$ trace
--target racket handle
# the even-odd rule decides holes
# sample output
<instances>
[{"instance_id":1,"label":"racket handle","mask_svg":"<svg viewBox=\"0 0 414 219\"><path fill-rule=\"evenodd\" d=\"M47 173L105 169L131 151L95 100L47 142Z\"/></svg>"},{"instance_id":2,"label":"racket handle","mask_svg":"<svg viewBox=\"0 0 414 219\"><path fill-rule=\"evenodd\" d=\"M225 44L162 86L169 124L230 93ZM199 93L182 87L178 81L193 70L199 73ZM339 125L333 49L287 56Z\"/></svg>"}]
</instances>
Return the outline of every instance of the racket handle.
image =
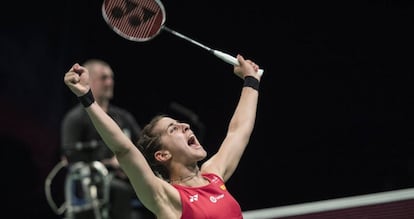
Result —
<instances>
[{"instance_id":1,"label":"racket handle","mask_svg":"<svg viewBox=\"0 0 414 219\"><path fill-rule=\"evenodd\" d=\"M238 59L230 55L220 51L216 50L212 50L212 53L217 57L230 64L235 65L239 65ZM259 69L258 72L259 75L261 76L263 73L263 69Z\"/></svg>"}]
</instances>

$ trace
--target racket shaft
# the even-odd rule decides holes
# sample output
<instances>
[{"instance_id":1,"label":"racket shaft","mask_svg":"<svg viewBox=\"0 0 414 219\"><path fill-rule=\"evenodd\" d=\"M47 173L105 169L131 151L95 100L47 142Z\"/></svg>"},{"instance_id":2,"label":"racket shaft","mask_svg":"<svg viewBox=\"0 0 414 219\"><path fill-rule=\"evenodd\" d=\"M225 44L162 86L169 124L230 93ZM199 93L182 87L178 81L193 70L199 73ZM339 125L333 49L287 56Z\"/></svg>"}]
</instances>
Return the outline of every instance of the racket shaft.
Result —
<instances>
[{"instance_id":1,"label":"racket shaft","mask_svg":"<svg viewBox=\"0 0 414 219\"><path fill-rule=\"evenodd\" d=\"M217 57L221 59L229 64L234 65L239 65L239 64L238 60L234 57L230 55L220 51L212 49L190 38L184 35L173 30L168 28L169 27L164 26L163 28L170 33L188 41L211 52ZM263 74L263 70L261 69L260 68L258 72L261 76Z\"/></svg>"},{"instance_id":2,"label":"racket shaft","mask_svg":"<svg viewBox=\"0 0 414 219\"><path fill-rule=\"evenodd\" d=\"M163 29L174 35L175 35L192 43L202 48L207 50L211 50L210 48L190 38L169 28L165 26L164 25Z\"/></svg>"}]
</instances>

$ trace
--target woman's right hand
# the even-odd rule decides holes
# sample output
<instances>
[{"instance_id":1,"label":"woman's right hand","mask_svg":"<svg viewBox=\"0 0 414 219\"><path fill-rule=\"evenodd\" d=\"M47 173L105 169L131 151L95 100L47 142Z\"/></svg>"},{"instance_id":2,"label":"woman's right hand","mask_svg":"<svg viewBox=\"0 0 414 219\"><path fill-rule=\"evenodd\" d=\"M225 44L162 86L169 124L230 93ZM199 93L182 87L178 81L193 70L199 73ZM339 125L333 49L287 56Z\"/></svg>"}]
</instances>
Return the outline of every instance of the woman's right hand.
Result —
<instances>
[{"instance_id":1,"label":"woman's right hand","mask_svg":"<svg viewBox=\"0 0 414 219\"><path fill-rule=\"evenodd\" d=\"M75 63L71 68L65 75L64 77L64 81L65 83L76 96L82 96L88 92L90 88L89 83L89 73L87 69L77 63Z\"/></svg>"}]
</instances>

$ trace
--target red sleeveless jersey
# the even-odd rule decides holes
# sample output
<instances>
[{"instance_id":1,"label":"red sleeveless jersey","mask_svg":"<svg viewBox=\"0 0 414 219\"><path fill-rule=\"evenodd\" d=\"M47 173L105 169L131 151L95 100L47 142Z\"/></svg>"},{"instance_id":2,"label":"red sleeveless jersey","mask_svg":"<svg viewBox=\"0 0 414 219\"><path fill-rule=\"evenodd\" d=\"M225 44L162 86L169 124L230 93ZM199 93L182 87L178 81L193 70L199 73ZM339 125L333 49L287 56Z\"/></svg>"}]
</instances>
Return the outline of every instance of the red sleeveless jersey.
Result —
<instances>
[{"instance_id":1,"label":"red sleeveless jersey","mask_svg":"<svg viewBox=\"0 0 414 219\"><path fill-rule=\"evenodd\" d=\"M208 173L202 175L211 182L208 185L199 187L189 187L178 185L172 185L178 190L180 194L182 205L182 214L181 219L242 219L242 212L240 206L233 196L228 192L222 179L214 174Z\"/></svg>"}]
</instances>

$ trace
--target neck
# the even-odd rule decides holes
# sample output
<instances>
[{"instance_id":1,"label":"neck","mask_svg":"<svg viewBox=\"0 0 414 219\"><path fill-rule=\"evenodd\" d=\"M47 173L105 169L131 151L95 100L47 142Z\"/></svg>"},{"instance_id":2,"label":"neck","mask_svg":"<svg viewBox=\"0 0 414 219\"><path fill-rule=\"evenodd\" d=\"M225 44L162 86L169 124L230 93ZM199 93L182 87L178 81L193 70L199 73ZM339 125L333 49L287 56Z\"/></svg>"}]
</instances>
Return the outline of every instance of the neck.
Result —
<instances>
[{"instance_id":1,"label":"neck","mask_svg":"<svg viewBox=\"0 0 414 219\"><path fill-rule=\"evenodd\" d=\"M196 177L199 173L199 168L196 168L193 172L187 175L181 176L174 178L170 178L169 182L171 183L175 183L179 184L180 183L184 183L191 180Z\"/></svg>"}]
</instances>

